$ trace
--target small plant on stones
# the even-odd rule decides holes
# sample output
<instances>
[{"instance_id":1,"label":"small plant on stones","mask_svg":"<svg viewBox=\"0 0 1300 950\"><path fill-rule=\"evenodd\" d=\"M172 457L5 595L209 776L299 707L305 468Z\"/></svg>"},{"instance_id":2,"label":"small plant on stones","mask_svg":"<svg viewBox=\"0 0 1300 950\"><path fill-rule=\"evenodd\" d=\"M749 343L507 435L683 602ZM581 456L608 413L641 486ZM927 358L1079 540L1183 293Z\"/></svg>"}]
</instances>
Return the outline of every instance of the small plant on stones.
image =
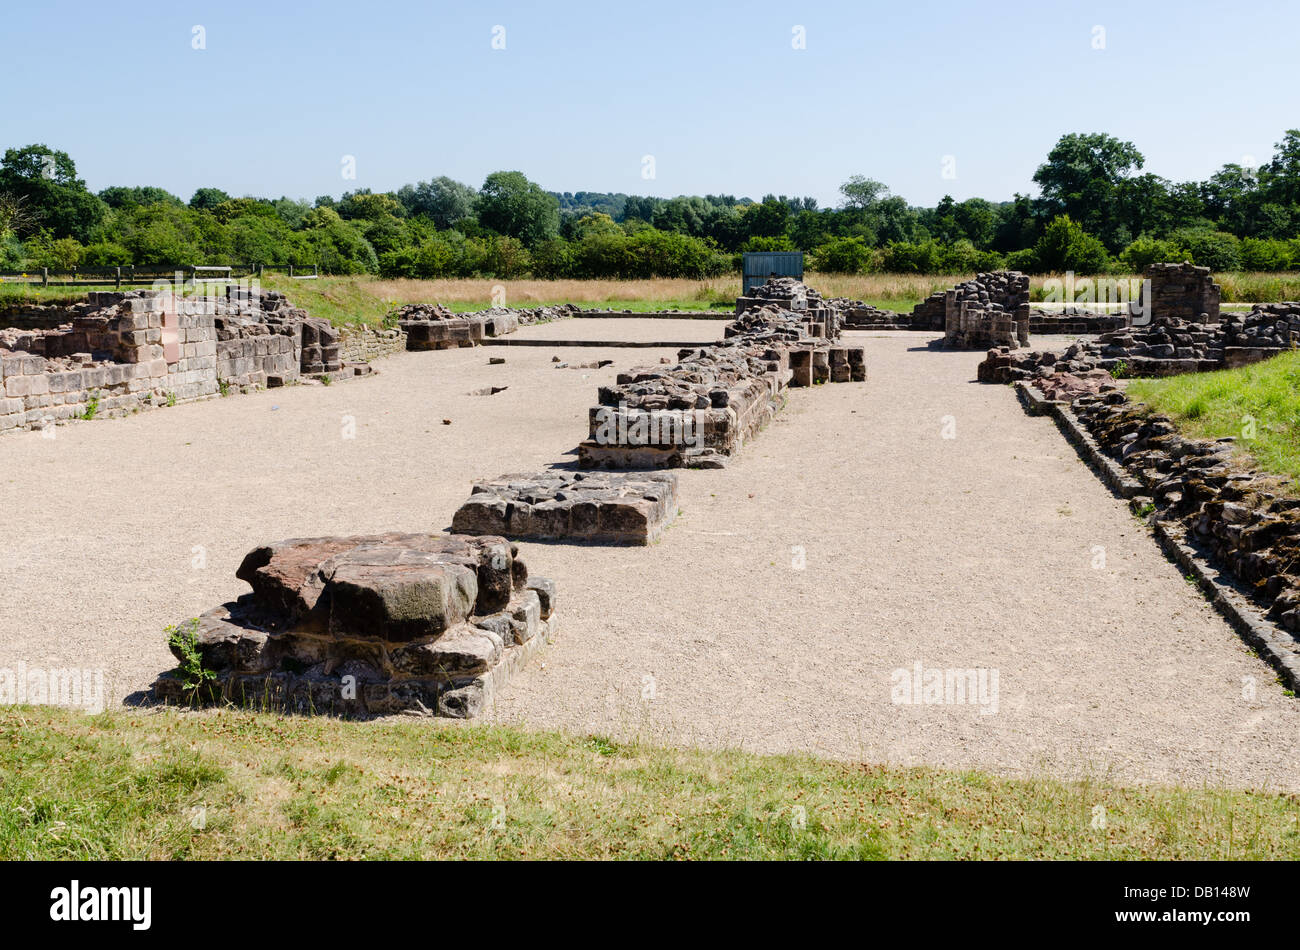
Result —
<instances>
[{"instance_id":1,"label":"small plant on stones","mask_svg":"<svg viewBox=\"0 0 1300 950\"><path fill-rule=\"evenodd\" d=\"M97 393L91 395L87 402L86 406L82 413L81 418L88 421L94 419L98 411L99 405L99 397Z\"/></svg>"},{"instance_id":2,"label":"small plant on stones","mask_svg":"<svg viewBox=\"0 0 1300 950\"><path fill-rule=\"evenodd\" d=\"M1115 379L1122 379L1127 378L1129 371L1129 366L1127 361L1121 359L1117 361L1110 371L1110 375Z\"/></svg>"},{"instance_id":3,"label":"small plant on stones","mask_svg":"<svg viewBox=\"0 0 1300 950\"><path fill-rule=\"evenodd\" d=\"M196 617L181 624L168 626L163 630L167 636L169 646L173 647L182 658L177 670L181 674L183 687L194 699L206 687L210 692L216 680L216 673L203 667L201 654L198 649L197 634L199 621Z\"/></svg>"},{"instance_id":4,"label":"small plant on stones","mask_svg":"<svg viewBox=\"0 0 1300 950\"><path fill-rule=\"evenodd\" d=\"M176 405L177 399L175 391L169 391L166 395L166 406L173 407Z\"/></svg>"},{"instance_id":5,"label":"small plant on stones","mask_svg":"<svg viewBox=\"0 0 1300 950\"><path fill-rule=\"evenodd\" d=\"M323 385L328 386L331 384L332 380L330 375L327 373L321 376L321 381Z\"/></svg>"},{"instance_id":6,"label":"small plant on stones","mask_svg":"<svg viewBox=\"0 0 1300 950\"><path fill-rule=\"evenodd\" d=\"M227 382L219 380L218 383L218 390L221 397L226 397L230 395L230 387Z\"/></svg>"}]
</instances>

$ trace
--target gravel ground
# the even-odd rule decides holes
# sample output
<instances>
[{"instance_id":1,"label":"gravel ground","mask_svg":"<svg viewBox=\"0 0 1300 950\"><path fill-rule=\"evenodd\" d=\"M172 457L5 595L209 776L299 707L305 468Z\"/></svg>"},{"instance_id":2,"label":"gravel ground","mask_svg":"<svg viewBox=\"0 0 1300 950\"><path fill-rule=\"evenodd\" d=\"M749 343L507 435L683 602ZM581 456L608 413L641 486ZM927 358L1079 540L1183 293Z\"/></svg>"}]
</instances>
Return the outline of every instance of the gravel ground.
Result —
<instances>
[{"instance_id":1,"label":"gravel ground","mask_svg":"<svg viewBox=\"0 0 1300 950\"><path fill-rule=\"evenodd\" d=\"M659 544L641 550L526 543L526 563L559 583L559 636L504 692L493 716L506 722L767 752L804 751L856 760L982 768L1005 774L1086 775L1300 790L1300 709L1075 454L1049 420L1023 415L1010 388L973 383L978 353L927 353L924 334L849 334L867 345L869 382L793 391L789 407L723 471L682 472L681 515ZM0 437L0 483L6 516L0 571L0 664L103 668L115 697L139 690L171 664L161 629L247 590L232 574L245 552L258 543L290 536L445 528L473 479L570 461L597 385L633 363L655 363L664 350L559 349L562 360L615 358L604 370L556 370L546 347L400 354L380 363L380 376L324 387L297 387L58 428L53 440L29 432ZM997 671L997 706L893 704L891 671L923 667ZM660 334L669 321L619 321L624 336ZM510 389L486 398L468 392L503 382ZM581 334L595 319L549 326ZM355 419L356 439L341 438L348 417Z\"/></svg>"},{"instance_id":2,"label":"gravel ground","mask_svg":"<svg viewBox=\"0 0 1300 950\"><path fill-rule=\"evenodd\" d=\"M648 319L628 318L576 318L522 327L508 339L559 340L615 340L631 342L653 342L662 341L712 343L723 338L726 321L655 318Z\"/></svg>"}]
</instances>

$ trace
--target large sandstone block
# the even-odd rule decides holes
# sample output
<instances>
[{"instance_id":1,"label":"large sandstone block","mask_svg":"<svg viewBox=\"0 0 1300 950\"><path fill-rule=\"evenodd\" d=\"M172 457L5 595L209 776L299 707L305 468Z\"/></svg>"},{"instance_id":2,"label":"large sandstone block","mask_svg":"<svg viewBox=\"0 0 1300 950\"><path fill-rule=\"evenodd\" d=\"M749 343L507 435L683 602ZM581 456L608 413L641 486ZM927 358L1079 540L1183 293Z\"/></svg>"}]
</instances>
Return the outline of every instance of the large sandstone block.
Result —
<instances>
[{"instance_id":1,"label":"large sandstone block","mask_svg":"<svg viewBox=\"0 0 1300 950\"><path fill-rule=\"evenodd\" d=\"M542 578L530 578L515 549L503 537L390 533L357 537L293 539L250 551L237 573L254 591L186 623L169 646L182 664L193 650L216 679L200 690L186 688L184 668L162 675L154 685L154 697L166 701L228 701L301 711L366 716L405 712L459 716L476 715L518 666L549 637L553 628L554 584Z\"/></svg>"},{"instance_id":2,"label":"large sandstone block","mask_svg":"<svg viewBox=\"0 0 1300 950\"><path fill-rule=\"evenodd\" d=\"M451 528L456 532L501 535L510 538L577 541L606 544L648 544L657 539L677 513L677 474L666 472L626 473L552 471L510 475L475 483L470 497L455 514Z\"/></svg>"}]
</instances>

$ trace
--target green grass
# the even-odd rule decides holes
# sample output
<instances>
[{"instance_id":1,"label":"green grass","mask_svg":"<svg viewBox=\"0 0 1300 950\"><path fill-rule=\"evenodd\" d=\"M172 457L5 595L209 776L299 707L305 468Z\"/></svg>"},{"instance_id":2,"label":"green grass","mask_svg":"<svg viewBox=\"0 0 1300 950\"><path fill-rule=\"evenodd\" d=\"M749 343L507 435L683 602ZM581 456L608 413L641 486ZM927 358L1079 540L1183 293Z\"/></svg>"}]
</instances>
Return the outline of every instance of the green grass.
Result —
<instances>
[{"instance_id":1,"label":"green grass","mask_svg":"<svg viewBox=\"0 0 1300 950\"><path fill-rule=\"evenodd\" d=\"M60 287L56 286L46 287L12 281L0 281L0 307L4 307L29 303L50 304L70 304L85 300L88 290L113 290L112 285L97 287Z\"/></svg>"},{"instance_id":2,"label":"green grass","mask_svg":"<svg viewBox=\"0 0 1300 950\"><path fill-rule=\"evenodd\" d=\"M1296 796L1203 788L1119 787L1107 783L1001 779L978 773L841 764L808 757L662 749L603 737L524 732L513 728L430 722L357 723L245 713L113 712L97 716L46 708L13 707L0 711L0 859L573 858L719 859L1036 858L1300 858L1300 808ZM1105 827L1093 826L1103 808Z\"/></svg>"},{"instance_id":3,"label":"green grass","mask_svg":"<svg viewBox=\"0 0 1300 950\"><path fill-rule=\"evenodd\" d=\"M1185 434L1207 438L1236 437L1244 460L1263 471L1300 479L1300 352L1293 350L1256 364L1238 369L1131 381L1127 389L1130 396L1171 417Z\"/></svg>"}]
</instances>

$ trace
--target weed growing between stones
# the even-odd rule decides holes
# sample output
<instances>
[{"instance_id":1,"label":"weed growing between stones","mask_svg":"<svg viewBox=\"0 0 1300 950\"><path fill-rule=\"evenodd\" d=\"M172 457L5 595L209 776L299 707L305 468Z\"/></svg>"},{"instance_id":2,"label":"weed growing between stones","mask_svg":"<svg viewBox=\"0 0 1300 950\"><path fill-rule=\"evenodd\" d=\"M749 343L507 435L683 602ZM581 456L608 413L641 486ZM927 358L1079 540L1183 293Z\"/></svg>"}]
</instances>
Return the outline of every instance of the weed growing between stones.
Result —
<instances>
[{"instance_id":1,"label":"weed growing between stones","mask_svg":"<svg viewBox=\"0 0 1300 950\"><path fill-rule=\"evenodd\" d=\"M187 693L192 701L198 698L201 690L206 686L209 693L213 693L217 677L215 672L204 668L198 642L199 618L192 618L180 624L167 626L164 630L168 639L168 645L181 660L177 669L181 676L183 688Z\"/></svg>"}]
</instances>

